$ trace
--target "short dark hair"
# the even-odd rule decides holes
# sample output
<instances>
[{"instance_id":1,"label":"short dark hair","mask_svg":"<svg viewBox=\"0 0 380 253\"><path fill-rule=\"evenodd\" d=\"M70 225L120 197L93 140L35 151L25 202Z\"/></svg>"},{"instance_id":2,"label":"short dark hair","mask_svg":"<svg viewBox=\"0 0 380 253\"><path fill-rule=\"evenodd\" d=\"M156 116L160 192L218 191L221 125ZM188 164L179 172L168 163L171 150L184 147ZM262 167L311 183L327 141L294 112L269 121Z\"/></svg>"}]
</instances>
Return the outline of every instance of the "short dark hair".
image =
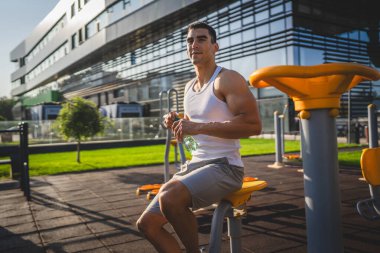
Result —
<instances>
[{"instance_id":1,"label":"short dark hair","mask_svg":"<svg viewBox=\"0 0 380 253\"><path fill-rule=\"evenodd\" d=\"M211 41L212 43L216 43L217 39L216 31L209 25L205 22L201 21L197 21L195 22L194 22L189 25L188 24L187 32L188 32L193 29L197 29L202 28L207 29L211 37Z\"/></svg>"}]
</instances>

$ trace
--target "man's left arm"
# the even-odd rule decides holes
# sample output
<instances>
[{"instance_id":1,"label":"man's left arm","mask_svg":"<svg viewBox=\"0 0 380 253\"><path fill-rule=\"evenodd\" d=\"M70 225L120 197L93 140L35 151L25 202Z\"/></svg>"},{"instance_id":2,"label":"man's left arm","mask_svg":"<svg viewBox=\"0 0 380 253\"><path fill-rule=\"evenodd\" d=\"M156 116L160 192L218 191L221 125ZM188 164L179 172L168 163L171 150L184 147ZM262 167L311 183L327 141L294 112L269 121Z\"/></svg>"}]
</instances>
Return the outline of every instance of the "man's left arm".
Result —
<instances>
[{"instance_id":1,"label":"man's left arm","mask_svg":"<svg viewBox=\"0 0 380 253\"><path fill-rule=\"evenodd\" d=\"M234 71L228 70L222 72L220 76L215 81L214 92L217 97L225 101L229 109L234 116L231 120L223 122L219 122L197 123L189 121L182 122L175 131L179 133L176 136L180 138L184 135L191 135L202 134L229 139L236 139L248 137L253 135L257 135L261 133L261 122L256 101L253 95L249 89L245 80L241 75Z\"/></svg>"}]
</instances>

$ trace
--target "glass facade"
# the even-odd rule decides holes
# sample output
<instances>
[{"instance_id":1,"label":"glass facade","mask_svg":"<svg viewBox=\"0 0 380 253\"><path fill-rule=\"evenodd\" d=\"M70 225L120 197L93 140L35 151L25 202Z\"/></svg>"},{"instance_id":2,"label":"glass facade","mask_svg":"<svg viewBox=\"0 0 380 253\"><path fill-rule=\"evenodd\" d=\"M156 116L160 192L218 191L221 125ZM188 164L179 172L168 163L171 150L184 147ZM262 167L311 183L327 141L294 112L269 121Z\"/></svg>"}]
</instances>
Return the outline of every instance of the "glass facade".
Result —
<instances>
[{"instance_id":1,"label":"glass facade","mask_svg":"<svg viewBox=\"0 0 380 253\"><path fill-rule=\"evenodd\" d=\"M54 82L66 98L81 96L91 100L100 105L116 102L136 102L150 106L149 116L159 116L159 91L175 88L181 93L187 81L194 77L193 68L186 56L186 25L195 20L205 21L216 29L220 50L217 54L217 64L238 71L248 80L249 75L257 69L272 65L312 65L333 62L355 62L376 68L380 67L379 15L365 15L363 10L355 13L355 9L366 10L368 1L350 1L343 10L333 4L327 8L323 0L235 0L214 2L207 8L201 10L192 8L178 13L178 22L166 22L172 26L159 24L162 20L146 28L145 36L130 35L128 43L122 39L116 49L111 49L103 56L90 64L57 78ZM286 95L272 87L258 90L252 89L259 102L260 112L263 119L265 131L273 131L273 110L282 112L285 106L289 104L286 130L291 131L297 128L294 118L295 112ZM136 11L140 8L155 1L120 0L115 2L84 27L84 42L91 39L97 32L110 26ZM365 116L367 104L380 101L380 82L364 82L342 97L341 117L346 118ZM71 48L80 47L76 36L72 38Z\"/></svg>"},{"instance_id":2,"label":"glass facade","mask_svg":"<svg viewBox=\"0 0 380 253\"><path fill-rule=\"evenodd\" d=\"M86 69L86 71L81 70L58 80L61 89L68 97L80 94L102 106L106 99L96 94L86 94L85 90L91 91L96 86L104 85L106 79L115 86L115 90L123 89L124 96L113 96L119 92L107 92L108 101L114 100L128 102L137 102L150 105L152 116L159 116L159 91L168 89L173 87L182 92L184 84L194 76L193 69L186 55L186 27L189 21L175 30L158 39L133 50L124 49L124 52L112 58L98 62ZM284 31L292 29L291 8L291 3L286 1L274 1L270 6L265 0L258 3L251 1L233 1L217 10L197 18L207 22L215 28L218 34L218 42L220 46L220 50L217 55L217 61L219 65L236 70L247 78L255 69L266 66L278 64L293 64L288 59L287 55L292 46L287 46ZM271 97L285 97L282 93L274 89L269 88L259 92L259 96L264 98ZM86 33L89 38L97 31L95 24L104 14L109 12L104 12L87 25ZM114 9L120 9L122 0L114 4ZM78 93L78 86L82 88Z\"/></svg>"},{"instance_id":3,"label":"glass facade","mask_svg":"<svg viewBox=\"0 0 380 253\"><path fill-rule=\"evenodd\" d=\"M26 57L25 55L25 63L27 63L31 61L39 52L45 48L52 39L54 39L55 35L56 35L64 28L67 23L67 19L65 14L64 16L60 18L57 22L51 29L32 50Z\"/></svg>"}]
</instances>

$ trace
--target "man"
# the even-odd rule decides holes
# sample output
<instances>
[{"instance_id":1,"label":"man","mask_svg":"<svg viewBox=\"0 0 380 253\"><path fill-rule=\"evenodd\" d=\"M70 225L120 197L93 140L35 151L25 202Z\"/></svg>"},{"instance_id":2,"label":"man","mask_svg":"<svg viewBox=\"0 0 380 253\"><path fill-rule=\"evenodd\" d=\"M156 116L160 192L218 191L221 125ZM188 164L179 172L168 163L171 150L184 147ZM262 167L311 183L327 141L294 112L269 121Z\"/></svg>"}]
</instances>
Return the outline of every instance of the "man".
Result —
<instances>
[{"instance_id":1,"label":"man","mask_svg":"<svg viewBox=\"0 0 380 253\"><path fill-rule=\"evenodd\" d=\"M179 242L164 228L165 223L170 223L186 249L190 253L199 253L198 230L196 218L191 210L208 206L221 200L224 196L241 188L244 172L243 165L239 151L240 145L239 138L261 134L261 124L255 99L250 91L244 78L237 72L219 67L215 62L215 55L219 48L216 39L216 32L212 27L203 22L196 22L189 25L187 37L187 54L195 68L196 78L187 83L184 98L185 118L176 121L177 113L171 112L165 116L165 124L172 129L174 136L181 142L186 135L192 135L199 146L192 154L192 160L184 165L181 171L174 175L172 179L161 187L160 191L141 216L137 223L138 228L159 252L181 253Z\"/></svg>"}]
</instances>

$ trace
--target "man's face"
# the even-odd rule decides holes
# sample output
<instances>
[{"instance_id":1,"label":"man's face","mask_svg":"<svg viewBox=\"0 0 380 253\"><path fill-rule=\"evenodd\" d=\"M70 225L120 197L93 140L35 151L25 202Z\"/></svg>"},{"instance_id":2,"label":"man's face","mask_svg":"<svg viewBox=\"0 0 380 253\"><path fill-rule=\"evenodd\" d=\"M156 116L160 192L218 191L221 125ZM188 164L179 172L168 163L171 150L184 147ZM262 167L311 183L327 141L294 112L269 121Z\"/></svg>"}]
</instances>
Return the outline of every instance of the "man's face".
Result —
<instances>
[{"instance_id":1,"label":"man's face","mask_svg":"<svg viewBox=\"0 0 380 253\"><path fill-rule=\"evenodd\" d=\"M218 50L218 43L211 43L211 37L207 29L201 28L193 29L189 30L187 37L187 54L192 63L195 65L202 63L206 63L210 61L210 60L214 61L215 54Z\"/></svg>"}]
</instances>

